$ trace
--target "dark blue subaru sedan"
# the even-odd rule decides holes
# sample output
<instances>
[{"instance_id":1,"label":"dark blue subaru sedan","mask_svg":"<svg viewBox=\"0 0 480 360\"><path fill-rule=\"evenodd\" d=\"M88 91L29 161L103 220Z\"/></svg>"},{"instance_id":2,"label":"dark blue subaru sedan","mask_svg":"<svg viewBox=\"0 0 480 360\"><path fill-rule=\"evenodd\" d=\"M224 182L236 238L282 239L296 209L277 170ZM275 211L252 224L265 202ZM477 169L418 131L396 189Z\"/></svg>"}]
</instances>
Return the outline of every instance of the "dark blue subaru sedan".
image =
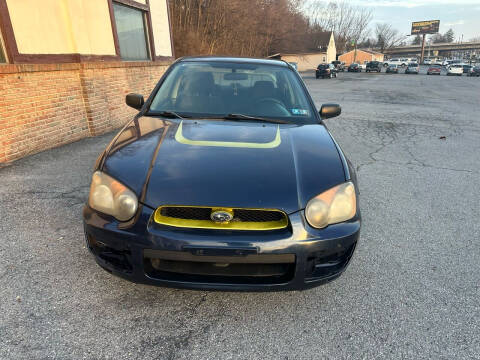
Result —
<instances>
[{"instance_id":1,"label":"dark blue subaru sedan","mask_svg":"<svg viewBox=\"0 0 480 360\"><path fill-rule=\"evenodd\" d=\"M127 95L126 104L140 111L115 137L96 161L88 201L82 212L87 245L99 265L108 271L131 281L148 284L198 289L250 290L285 290L309 288L335 279L347 268L359 238L360 216L356 178L353 168L323 123L324 119L338 116L341 111L339 104L324 104L318 112L299 74L287 62L260 59L216 57L197 57L179 59L166 72L147 100L136 94Z\"/></svg>"}]
</instances>

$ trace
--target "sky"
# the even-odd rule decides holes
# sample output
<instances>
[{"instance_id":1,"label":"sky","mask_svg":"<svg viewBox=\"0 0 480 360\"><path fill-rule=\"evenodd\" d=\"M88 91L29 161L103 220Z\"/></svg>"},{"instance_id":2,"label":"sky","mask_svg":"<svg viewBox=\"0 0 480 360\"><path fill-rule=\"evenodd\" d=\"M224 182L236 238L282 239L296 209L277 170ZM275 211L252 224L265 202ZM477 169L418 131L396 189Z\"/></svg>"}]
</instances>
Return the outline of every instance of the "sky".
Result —
<instances>
[{"instance_id":1,"label":"sky","mask_svg":"<svg viewBox=\"0 0 480 360\"><path fill-rule=\"evenodd\" d=\"M371 24L372 34L376 23L389 23L402 34L410 34L411 30L411 23L416 21L433 20L440 20L440 33L445 33L448 29L452 28L455 34L455 41L460 41L463 33L463 41L467 41L474 37L480 37L480 0L342 0L349 4L370 8L373 14L373 19ZM326 3L330 0L322 0Z\"/></svg>"},{"instance_id":2,"label":"sky","mask_svg":"<svg viewBox=\"0 0 480 360\"><path fill-rule=\"evenodd\" d=\"M440 33L444 33L451 27L455 34L455 40L460 41L463 33L463 41L467 41L474 37L480 37L480 0L346 0L347 3L371 8L373 13L373 18L372 25L378 22L383 23L388 23L405 35L410 34L411 28L411 23L415 21L432 20L440 20Z\"/></svg>"}]
</instances>

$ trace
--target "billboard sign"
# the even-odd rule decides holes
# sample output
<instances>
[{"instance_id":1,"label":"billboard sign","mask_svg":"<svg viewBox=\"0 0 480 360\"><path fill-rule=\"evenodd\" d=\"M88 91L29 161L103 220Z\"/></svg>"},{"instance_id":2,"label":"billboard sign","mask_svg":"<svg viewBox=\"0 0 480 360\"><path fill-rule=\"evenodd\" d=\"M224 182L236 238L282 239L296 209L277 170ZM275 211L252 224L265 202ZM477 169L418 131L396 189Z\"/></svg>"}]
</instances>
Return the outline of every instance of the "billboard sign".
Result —
<instances>
[{"instance_id":1,"label":"billboard sign","mask_svg":"<svg viewBox=\"0 0 480 360\"><path fill-rule=\"evenodd\" d=\"M439 32L439 28L440 20L429 20L431 21L427 21L413 22L412 24L411 35L430 34L438 33Z\"/></svg>"}]
</instances>

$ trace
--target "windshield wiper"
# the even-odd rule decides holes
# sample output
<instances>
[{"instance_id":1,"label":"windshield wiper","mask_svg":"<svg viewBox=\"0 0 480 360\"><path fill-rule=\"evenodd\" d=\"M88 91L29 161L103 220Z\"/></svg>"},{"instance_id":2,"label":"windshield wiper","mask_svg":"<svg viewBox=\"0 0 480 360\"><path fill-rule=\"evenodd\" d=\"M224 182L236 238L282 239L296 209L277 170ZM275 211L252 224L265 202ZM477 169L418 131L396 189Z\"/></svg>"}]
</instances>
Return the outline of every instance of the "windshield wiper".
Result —
<instances>
[{"instance_id":1,"label":"windshield wiper","mask_svg":"<svg viewBox=\"0 0 480 360\"><path fill-rule=\"evenodd\" d=\"M284 124L288 124L288 122L286 121L275 119L271 119L259 117L251 116L243 114L239 114L231 113L223 117L223 119L227 120L240 121L259 121L273 123Z\"/></svg>"},{"instance_id":2,"label":"windshield wiper","mask_svg":"<svg viewBox=\"0 0 480 360\"><path fill-rule=\"evenodd\" d=\"M159 112L149 112L148 115L163 116L161 117L173 118L184 119L190 116L180 115L178 113L171 111L161 111Z\"/></svg>"}]
</instances>

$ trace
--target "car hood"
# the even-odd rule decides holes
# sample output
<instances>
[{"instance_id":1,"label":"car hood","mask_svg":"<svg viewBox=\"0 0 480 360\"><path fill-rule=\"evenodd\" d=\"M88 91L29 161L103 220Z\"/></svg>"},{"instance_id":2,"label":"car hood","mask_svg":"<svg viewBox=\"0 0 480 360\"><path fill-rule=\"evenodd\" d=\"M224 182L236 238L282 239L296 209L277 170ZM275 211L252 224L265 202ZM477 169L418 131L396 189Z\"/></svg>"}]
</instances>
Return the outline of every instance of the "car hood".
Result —
<instances>
[{"instance_id":1,"label":"car hood","mask_svg":"<svg viewBox=\"0 0 480 360\"><path fill-rule=\"evenodd\" d=\"M143 203L153 208L163 205L179 205L278 209L291 213L304 208L309 199L345 180L345 171L337 148L329 133L323 125L283 125L250 122L175 120L169 121L148 117L141 117L129 124L112 142L103 163L103 170L132 189Z\"/></svg>"}]
</instances>

